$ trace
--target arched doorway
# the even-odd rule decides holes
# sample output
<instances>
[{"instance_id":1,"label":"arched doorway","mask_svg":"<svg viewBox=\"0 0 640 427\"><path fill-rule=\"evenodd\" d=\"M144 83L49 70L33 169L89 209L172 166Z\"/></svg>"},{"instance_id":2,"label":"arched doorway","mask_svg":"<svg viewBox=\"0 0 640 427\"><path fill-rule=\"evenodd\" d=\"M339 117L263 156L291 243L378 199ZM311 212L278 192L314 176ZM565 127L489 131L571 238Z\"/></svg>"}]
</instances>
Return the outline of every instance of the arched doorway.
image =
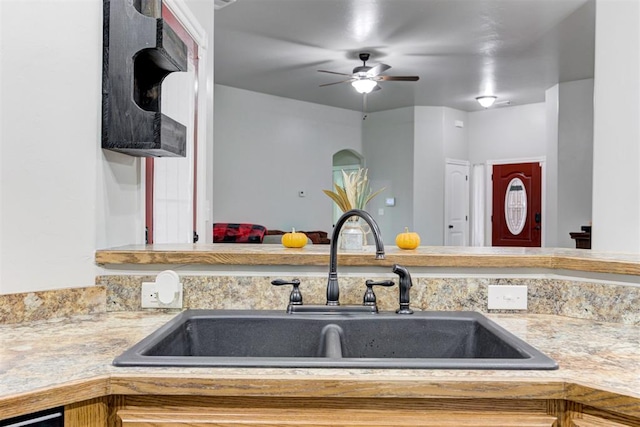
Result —
<instances>
[{"instance_id":1,"label":"arched doorway","mask_svg":"<svg viewBox=\"0 0 640 427\"><path fill-rule=\"evenodd\" d=\"M352 149L344 149L337 152L333 155L332 163L333 185L343 186L342 171L349 172L355 171L364 166L364 157L359 153ZM337 220L342 214L341 211L334 202L333 207L333 223L335 224Z\"/></svg>"}]
</instances>

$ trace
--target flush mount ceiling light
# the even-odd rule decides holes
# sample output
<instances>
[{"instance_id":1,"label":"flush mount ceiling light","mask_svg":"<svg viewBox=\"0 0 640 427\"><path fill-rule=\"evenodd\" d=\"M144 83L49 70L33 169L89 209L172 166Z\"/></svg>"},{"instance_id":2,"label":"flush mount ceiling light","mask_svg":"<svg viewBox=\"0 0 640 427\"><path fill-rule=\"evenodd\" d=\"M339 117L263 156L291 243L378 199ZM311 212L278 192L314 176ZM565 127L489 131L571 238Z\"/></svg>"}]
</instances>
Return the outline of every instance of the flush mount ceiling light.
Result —
<instances>
[{"instance_id":1,"label":"flush mount ceiling light","mask_svg":"<svg viewBox=\"0 0 640 427\"><path fill-rule=\"evenodd\" d=\"M218 10L222 8L227 6L236 1L237 0L214 0L214 9Z\"/></svg>"},{"instance_id":2,"label":"flush mount ceiling light","mask_svg":"<svg viewBox=\"0 0 640 427\"><path fill-rule=\"evenodd\" d=\"M356 80L351 83L357 92L365 94L365 93L369 93L376 87L377 83L378 82L368 79L358 79L360 80Z\"/></svg>"},{"instance_id":3,"label":"flush mount ceiling light","mask_svg":"<svg viewBox=\"0 0 640 427\"><path fill-rule=\"evenodd\" d=\"M491 107L494 103L497 98L496 96L481 96L475 98L482 107L487 108Z\"/></svg>"}]
</instances>

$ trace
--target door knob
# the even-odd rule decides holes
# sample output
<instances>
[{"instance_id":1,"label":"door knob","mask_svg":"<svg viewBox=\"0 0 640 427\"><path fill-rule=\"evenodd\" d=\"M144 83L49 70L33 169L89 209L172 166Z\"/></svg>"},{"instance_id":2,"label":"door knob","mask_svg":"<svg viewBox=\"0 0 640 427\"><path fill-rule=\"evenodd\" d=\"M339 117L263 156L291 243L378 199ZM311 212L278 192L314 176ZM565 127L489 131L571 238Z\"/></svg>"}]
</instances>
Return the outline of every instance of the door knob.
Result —
<instances>
[{"instance_id":1,"label":"door knob","mask_svg":"<svg viewBox=\"0 0 640 427\"><path fill-rule=\"evenodd\" d=\"M453 225L449 225L448 227L449 229L453 229L455 227Z\"/></svg>"}]
</instances>

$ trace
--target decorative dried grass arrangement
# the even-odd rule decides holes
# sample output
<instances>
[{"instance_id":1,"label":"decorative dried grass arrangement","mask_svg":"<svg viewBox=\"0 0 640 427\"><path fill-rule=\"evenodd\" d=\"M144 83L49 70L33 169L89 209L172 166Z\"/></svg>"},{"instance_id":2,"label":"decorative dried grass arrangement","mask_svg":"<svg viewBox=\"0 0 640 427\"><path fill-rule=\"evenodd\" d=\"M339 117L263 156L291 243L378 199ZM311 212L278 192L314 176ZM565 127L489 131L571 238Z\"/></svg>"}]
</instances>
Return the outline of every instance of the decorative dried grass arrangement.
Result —
<instances>
[{"instance_id":1,"label":"decorative dried grass arrangement","mask_svg":"<svg viewBox=\"0 0 640 427\"><path fill-rule=\"evenodd\" d=\"M369 181L367 175L367 169L363 168L357 169L359 170L347 173L342 169L343 181L343 187L334 183L335 192L328 190L323 190L324 193L331 198L344 213L352 209L364 209L368 202L383 191L385 187L373 193L369 187Z\"/></svg>"}]
</instances>

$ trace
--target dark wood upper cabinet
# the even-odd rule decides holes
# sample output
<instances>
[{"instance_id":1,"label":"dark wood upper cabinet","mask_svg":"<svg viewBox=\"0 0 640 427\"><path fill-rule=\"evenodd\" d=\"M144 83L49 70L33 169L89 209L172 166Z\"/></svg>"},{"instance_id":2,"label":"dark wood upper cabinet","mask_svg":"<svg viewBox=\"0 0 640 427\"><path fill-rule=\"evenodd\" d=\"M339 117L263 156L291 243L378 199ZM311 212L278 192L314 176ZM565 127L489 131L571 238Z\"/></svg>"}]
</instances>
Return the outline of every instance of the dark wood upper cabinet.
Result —
<instances>
[{"instance_id":1,"label":"dark wood upper cabinet","mask_svg":"<svg viewBox=\"0 0 640 427\"><path fill-rule=\"evenodd\" d=\"M187 71L187 48L180 38L161 18L162 0L103 0L104 11L103 20L103 81L102 104L102 148L140 157L184 157L186 153L186 126L161 113L161 92L163 79L170 73L178 71Z\"/></svg>"}]
</instances>

